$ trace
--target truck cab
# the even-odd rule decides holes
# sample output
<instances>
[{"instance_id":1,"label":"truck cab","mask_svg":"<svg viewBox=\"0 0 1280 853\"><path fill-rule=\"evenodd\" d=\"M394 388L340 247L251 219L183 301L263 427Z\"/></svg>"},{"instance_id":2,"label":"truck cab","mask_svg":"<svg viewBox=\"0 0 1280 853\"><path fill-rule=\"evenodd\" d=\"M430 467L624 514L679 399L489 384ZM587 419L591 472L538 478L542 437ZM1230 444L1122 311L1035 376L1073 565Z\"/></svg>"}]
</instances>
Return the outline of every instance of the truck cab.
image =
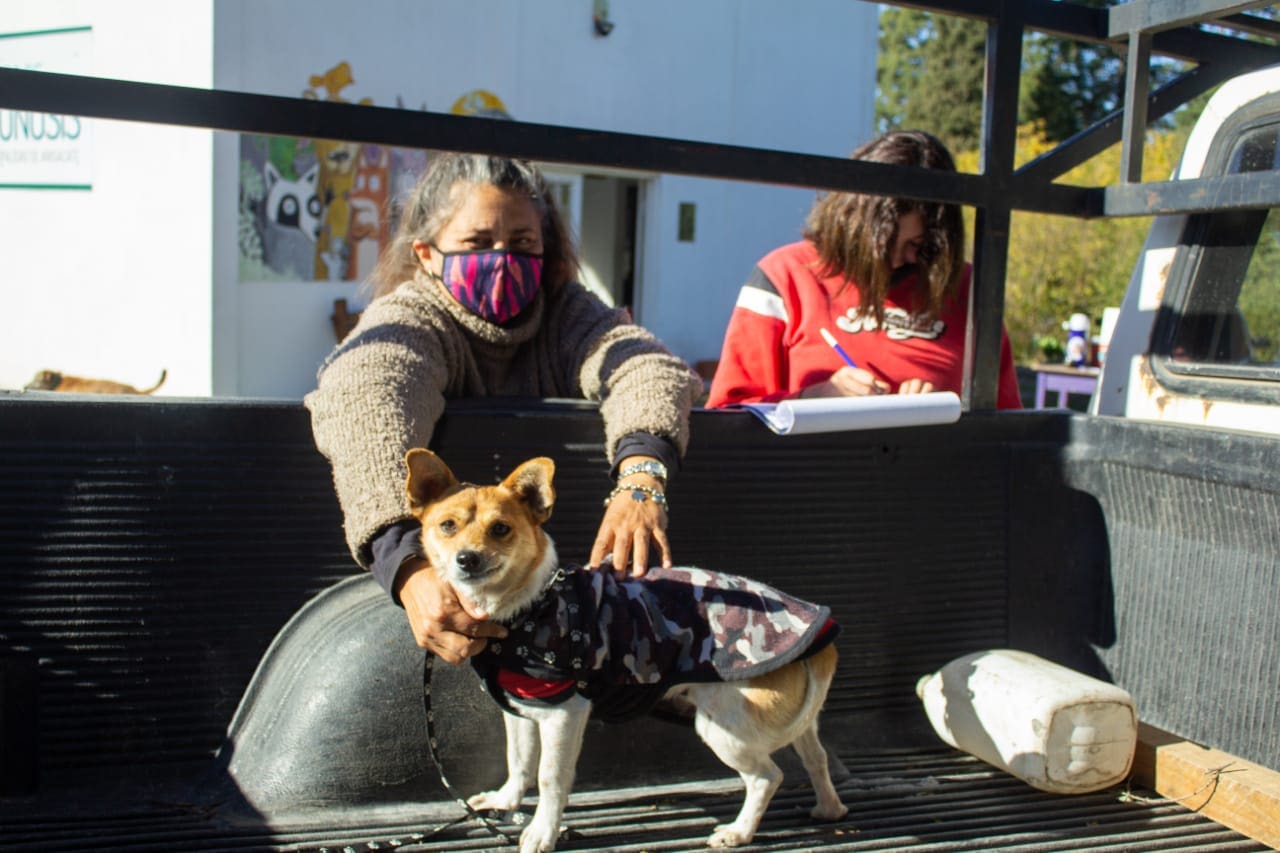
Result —
<instances>
[{"instance_id":1,"label":"truck cab","mask_svg":"<svg viewBox=\"0 0 1280 853\"><path fill-rule=\"evenodd\" d=\"M1213 212L1157 216L1132 275L1115 327L1092 406L1093 414L1280 434L1280 280L1280 220L1275 209L1243 209L1226 204ZM1272 66L1230 80L1213 95L1194 128L1174 177L1179 180L1249 174L1261 182L1277 182L1280 165L1280 66Z\"/></svg>"}]
</instances>

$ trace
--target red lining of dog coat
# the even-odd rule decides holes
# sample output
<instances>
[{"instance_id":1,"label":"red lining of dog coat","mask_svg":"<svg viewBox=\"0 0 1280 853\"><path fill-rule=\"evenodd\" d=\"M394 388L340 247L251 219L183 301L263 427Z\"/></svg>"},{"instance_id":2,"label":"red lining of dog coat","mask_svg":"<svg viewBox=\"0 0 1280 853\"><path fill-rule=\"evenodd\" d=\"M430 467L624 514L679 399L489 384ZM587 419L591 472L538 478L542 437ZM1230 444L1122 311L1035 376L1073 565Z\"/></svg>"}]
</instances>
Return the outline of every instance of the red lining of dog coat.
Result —
<instances>
[{"instance_id":1,"label":"red lining of dog coat","mask_svg":"<svg viewBox=\"0 0 1280 853\"><path fill-rule=\"evenodd\" d=\"M501 668L497 674L498 685L506 692L521 699L548 699L576 686L574 680L548 680Z\"/></svg>"}]
</instances>

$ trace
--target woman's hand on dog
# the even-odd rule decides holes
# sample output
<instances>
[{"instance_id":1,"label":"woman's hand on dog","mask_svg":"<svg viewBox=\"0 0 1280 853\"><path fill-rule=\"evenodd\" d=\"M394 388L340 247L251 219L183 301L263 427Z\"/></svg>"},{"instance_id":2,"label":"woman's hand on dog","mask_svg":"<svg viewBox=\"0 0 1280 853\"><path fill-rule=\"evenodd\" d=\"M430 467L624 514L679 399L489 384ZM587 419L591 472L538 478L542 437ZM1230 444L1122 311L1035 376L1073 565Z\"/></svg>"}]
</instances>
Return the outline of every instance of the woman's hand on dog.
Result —
<instances>
[{"instance_id":1,"label":"woman's hand on dog","mask_svg":"<svg viewBox=\"0 0 1280 853\"><path fill-rule=\"evenodd\" d=\"M507 635L507 629L498 623L487 621L487 616L459 597L451 586L434 571L426 560L416 560L403 565L397 577L397 594L406 611L416 643L448 663L456 665L479 653L485 646L489 638L500 638Z\"/></svg>"},{"instance_id":2,"label":"woman's hand on dog","mask_svg":"<svg viewBox=\"0 0 1280 853\"><path fill-rule=\"evenodd\" d=\"M624 493L618 495L608 504L592 549L589 566L593 570L598 569L607 557L611 558L614 571L621 577L627 576L642 577L650 566L650 544L657 545L657 556L664 569L672 566L671 552L666 533L667 511L653 500L635 501ZM659 487L660 482L652 478L638 476L627 480Z\"/></svg>"}]
</instances>

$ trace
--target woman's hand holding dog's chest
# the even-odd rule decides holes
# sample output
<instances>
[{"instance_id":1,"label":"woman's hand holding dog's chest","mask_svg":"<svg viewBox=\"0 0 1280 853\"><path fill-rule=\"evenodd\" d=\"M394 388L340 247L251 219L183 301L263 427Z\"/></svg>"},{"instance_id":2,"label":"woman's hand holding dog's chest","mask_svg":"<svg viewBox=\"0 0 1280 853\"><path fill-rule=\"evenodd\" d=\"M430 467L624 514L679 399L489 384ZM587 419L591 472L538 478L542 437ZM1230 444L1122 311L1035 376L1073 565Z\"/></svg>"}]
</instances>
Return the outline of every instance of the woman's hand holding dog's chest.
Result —
<instances>
[{"instance_id":1,"label":"woman's hand holding dog's chest","mask_svg":"<svg viewBox=\"0 0 1280 853\"><path fill-rule=\"evenodd\" d=\"M646 499L640 500L633 499L630 492L624 491L609 501L591 552L589 568L598 569L606 557L611 557L614 570L621 575L643 576L649 568L650 544L656 544L660 563L666 569L673 565L671 552L666 533L667 511L663 504L649 497L655 492L660 495L665 492L665 482L647 473L634 473L619 479L618 486L642 487L637 493ZM620 467L624 468L634 462L648 460L650 457L632 456L622 462Z\"/></svg>"},{"instance_id":2,"label":"woman's hand holding dog's chest","mask_svg":"<svg viewBox=\"0 0 1280 853\"><path fill-rule=\"evenodd\" d=\"M500 638L507 635L507 629L498 623L487 621L487 615L474 610L472 605L459 597L450 584L434 571L426 560L407 561L397 577L397 594L405 609L416 642L450 664L459 664L479 653L485 646L489 638Z\"/></svg>"}]
</instances>

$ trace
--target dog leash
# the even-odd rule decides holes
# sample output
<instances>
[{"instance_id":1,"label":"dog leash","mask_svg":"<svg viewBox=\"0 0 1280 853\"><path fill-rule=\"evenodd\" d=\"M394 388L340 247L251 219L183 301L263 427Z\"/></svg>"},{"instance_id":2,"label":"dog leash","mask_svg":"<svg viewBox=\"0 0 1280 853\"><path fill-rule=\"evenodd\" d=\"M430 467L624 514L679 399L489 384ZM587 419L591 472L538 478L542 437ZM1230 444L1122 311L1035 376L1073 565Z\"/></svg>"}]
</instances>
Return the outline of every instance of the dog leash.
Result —
<instances>
[{"instance_id":1,"label":"dog leash","mask_svg":"<svg viewBox=\"0 0 1280 853\"><path fill-rule=\"evenodd\" d=\"M441 782L446 792L465 810L466 815L436 828L429 834L433 835L473 818L477 820L494 835L502 839L506 845L516 846L519 842L502 830L498 823L475 809L454 788L447 778L438 750L438 743L431 700L431 676L433 669L434 655L428 651L425 655L423 673L423 695L426 730L429 754L437 770ZM507 814L512 823L519 825L526 820L526 814L515 811Z\"/></svg>"},{"instance_id":2,"label":"dog leash","mask_svg":"<svg viewBox=\"0 0 1280 853\"><path fill-rule=\"evenodd\" d=\"M423 678L423 692L425 720L429 754L437 770L442 784L446 791L465 811L466 815L435 828L424 837L430 837L473 818L479 821L485 828L511 846L518 846L519 841L500 828L497 822L473 808L462 795L456 791L448 780L438 750L438 740L435 728L430 685L434 656L431 652L425 652ZM502 821L515 826L523 826L533 819L531 815L518 809L499 813ZM562 825L559 829L558 844L580 839L578 832Z\"/></svg>"}]
</instances>

